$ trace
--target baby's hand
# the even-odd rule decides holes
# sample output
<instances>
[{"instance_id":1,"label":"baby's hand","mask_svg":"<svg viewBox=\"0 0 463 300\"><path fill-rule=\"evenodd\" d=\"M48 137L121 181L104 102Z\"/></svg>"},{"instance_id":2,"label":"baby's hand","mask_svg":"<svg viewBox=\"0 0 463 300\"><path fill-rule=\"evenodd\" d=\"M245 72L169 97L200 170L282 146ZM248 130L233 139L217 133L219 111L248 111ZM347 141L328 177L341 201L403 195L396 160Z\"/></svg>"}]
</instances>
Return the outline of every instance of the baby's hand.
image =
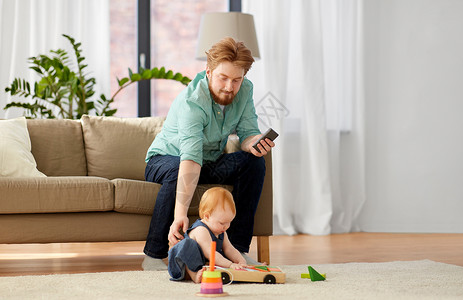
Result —
<instances>
[{"instance_id":1,"label":"baby's hand","mask_svg":"<svg viewBox=\"0 0 463 300\"><path fill-rule=\"evenodd\" d=\"M243 269L247 267L245 264L237 263L232 263L229 268L231 268L237 270Z\"/></svg>"}]
</instances>

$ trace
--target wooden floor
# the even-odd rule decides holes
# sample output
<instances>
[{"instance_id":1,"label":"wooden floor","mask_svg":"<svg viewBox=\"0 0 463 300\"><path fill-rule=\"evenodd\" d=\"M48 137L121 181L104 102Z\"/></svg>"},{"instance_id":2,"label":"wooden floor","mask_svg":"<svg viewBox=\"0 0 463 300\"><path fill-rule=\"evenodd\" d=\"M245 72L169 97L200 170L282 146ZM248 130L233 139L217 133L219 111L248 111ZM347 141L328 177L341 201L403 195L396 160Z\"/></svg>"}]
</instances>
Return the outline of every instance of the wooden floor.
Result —
<instances>
[{"instance_id":1,"label":"wooden floor","mask_svg":"<svg viewBox=\"0 0 463 300\"><path fill-rule=\"evenodd\" d=\"M401 234L379 233L350 233L324 236L299 235L295 236L276 236L270 237L270 250L271 264L279 266L283 265L339 263L356 262L378 262L416 260L428 259L441 262L463 266L463 234ZM100 272L135 270L141 270L141 264L143 256L142 250L145 242L122 242L118 243L75 243L53 244L0 244L0 276L11 276L45 274ZM255 241L253 240L250 255L256 257Z\"/></svg>"}]
</instances>

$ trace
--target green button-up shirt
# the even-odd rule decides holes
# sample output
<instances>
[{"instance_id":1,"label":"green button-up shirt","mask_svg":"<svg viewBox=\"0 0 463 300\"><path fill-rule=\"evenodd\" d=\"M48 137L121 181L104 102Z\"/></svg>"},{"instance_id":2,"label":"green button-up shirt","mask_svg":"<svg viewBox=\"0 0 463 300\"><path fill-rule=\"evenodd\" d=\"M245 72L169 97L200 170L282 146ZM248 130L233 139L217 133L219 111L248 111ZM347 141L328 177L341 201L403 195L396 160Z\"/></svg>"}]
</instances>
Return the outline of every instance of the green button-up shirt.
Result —
<instances>
[{"instance_id":1,"label":"green button-up shirt","mask_svg":"<svg viewBox=\"0 0 463 300\"><path fill-rule=\"evenodd\" d=\"M247 137L260 134L257 122L257 118L253 101L253 85L248 79L244 79L239 91L230 105L225 106L224 110L211 98L205 71L197 74L196 78L179 94L172 104L161 131L154 140L148 150L146 158L146 163L153 155L165 155L180 156L181 160L193 160L202 166L203 162L216 161L223 152L229 135L236 132L239 138L240 142L244 141Z\"/></svg>"}]
</instances>

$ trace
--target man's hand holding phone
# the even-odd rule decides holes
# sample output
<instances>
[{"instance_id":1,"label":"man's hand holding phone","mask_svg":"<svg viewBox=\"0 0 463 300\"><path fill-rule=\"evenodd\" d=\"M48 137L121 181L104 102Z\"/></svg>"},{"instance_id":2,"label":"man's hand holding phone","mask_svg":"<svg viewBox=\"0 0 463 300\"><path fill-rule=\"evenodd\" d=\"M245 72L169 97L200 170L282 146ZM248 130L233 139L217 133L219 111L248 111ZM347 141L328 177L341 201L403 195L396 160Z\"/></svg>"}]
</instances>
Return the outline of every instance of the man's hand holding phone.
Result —
<instances>
[{"instance_id":1,"label":"man's hand holding phone","mask_svg":"<svg viewBox=\"0 0 463 300\"><path fill-rule=\"evenodd\" d=\"M251 146L260 154L262 154L261 150L267 152L275 145L273 142L278 136L278 132L277 134L272 128L270 128Z\"/></svg>"}]
</instances>

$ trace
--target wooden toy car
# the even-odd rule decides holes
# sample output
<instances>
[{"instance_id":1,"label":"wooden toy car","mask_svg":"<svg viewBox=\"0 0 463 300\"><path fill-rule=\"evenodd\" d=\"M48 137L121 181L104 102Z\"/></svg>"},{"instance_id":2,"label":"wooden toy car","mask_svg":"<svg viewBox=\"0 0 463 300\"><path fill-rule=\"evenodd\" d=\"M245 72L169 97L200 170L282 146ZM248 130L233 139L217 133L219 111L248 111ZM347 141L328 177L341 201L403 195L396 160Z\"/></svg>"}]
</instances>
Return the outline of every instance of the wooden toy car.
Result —
<instances>
[{"instance_id":1,"label":"wooden toy car","mask_svg":"<svg viewBox=\"0 0 463 300\"><path fill-rule=\"evenodd\" d=\"M267 266L261 265L256 266L250 266L247 268L239 270L226 268L215 267L220 270L222 274L222 281L224 285L231 282L260 282L270 284L281 283L285 283L285 273L278 267Z\"/></svg>"}]
</instances>

